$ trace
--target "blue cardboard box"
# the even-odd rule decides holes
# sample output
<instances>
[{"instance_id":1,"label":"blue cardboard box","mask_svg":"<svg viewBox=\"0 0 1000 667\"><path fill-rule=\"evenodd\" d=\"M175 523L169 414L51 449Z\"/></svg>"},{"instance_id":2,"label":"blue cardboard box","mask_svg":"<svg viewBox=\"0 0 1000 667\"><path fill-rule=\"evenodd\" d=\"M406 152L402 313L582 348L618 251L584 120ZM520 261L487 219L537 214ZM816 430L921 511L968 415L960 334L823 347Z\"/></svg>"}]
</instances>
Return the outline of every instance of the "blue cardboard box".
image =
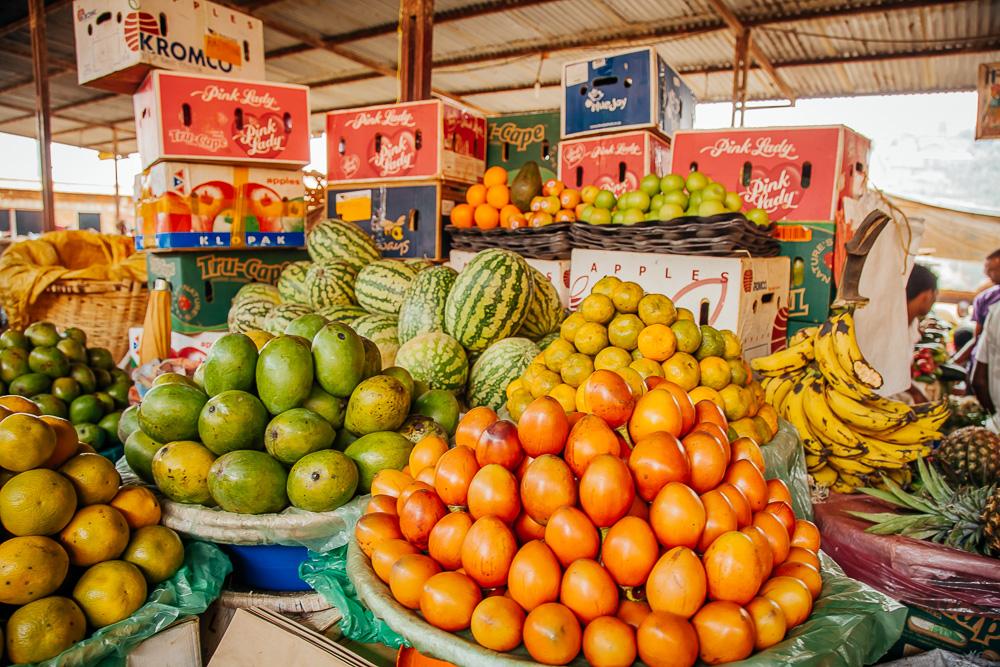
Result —
<instances>
[{"instance_id":1,"label":"blue cardboard box","mask_svg":"<svg viewBox=\"0 0 1000 667\"><path fill-rule=\"evenodd\" d=\"M633 129L655 129L669 138L674 131L693 127L696 100L692 92L677 73L672 70L653 48L643 48L583 61L567 63L563 69L564 100L561 109L561 138Z\"/></svg>"}]
</instances>

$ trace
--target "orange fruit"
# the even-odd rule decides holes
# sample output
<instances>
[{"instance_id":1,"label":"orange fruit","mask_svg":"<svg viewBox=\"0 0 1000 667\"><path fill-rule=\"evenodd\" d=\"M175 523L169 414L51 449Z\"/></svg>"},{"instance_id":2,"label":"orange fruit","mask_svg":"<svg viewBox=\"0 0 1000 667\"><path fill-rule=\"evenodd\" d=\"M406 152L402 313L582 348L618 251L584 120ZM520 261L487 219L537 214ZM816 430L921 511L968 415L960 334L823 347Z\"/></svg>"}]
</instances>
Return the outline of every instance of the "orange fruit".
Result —
<instances>
[{"instance_id":1,"label":"orange fruit","mask_svg":"<svg viewBox=\"0 0 1000 667\"><path fill-rule=\"evenodd\" d=\"M580 652L582 641L582 634L580 626L572 611L567 607L558 603L545 603L533 609L526 618L523 631L523 642L528 652L535 661L552 665L564 665L573 660Z\"/></svg>"},{"instance_id":2,"label":"orange fruit","mask_svg":"<svg viewBox=\"0 0 1000 667\"><path fill-rule=\"evenodd\" d=\"M756 597L744 607L750 615L754 624L756 637L755 646L756 650L763 650L778 643L783 640L787 630L784 613L779 605L771 599L764 597Z\"/></svg>"},{"instance_id":3,"label":"orange fruit","mask_svg":"<svg viewBox=\"0 0 1000 667\"><path fill-rule=\"evenodd\" d=\"M519 212L518 213L511 215L508 220L508 225L510 229L517 229L529 226L528 222L523 214Z\"/></svg>"},{"instance_id":4,"label":"orange fruit","mask_svg":"<svg viewBox=\"0 0 1000 667\"><path fill-rule=\"evenodd\" d=\"M794 531L790 543L792 547L801 547L809 550L814 553L818 553L820 546L820 535L819 530L815 524L810 521L802 519L796 520Z\"/></svg>"},{"instance_id":5,"label":"orange fruit","mask_svg":"<svg viewBox=\"0 0 1000 667\"><path fill-rule=\"evenodd\" d=\"M464 630L470 626L474 611L483 598L479 586L466 575L459 572L440 572L427 579L420 594L419 607L426 621L443 630L454 632Z\"/></svg>"},{"instance_id":6,"label":"orange fruit","mask_svg":"<svg viewBox=\"0 0 1000 667\"><path fill-rule=\"evenodd\" d=\"M508 204L501 207L499 215L500 219L500 223L503 228L511 228L511 221L513 217L522 215L520 211L514 204Z\"/></svg>"},{"instance_id":7,"label":"orange fruit","mask_svg":"<svg viewBox=\"0 0 1000 667\"><path fill-rule=\"evenodd\" d=\"M717 664L741 660L749 656L755 648L755 630L752 618L748 612L735 603L726 601L716 601L705 604L692 619L692 623L698 636L701 659L708 664Z\"/></svg>"},{"instance_id":8,"label":"orange fruit","mask_svg":"<svg viewBox=\"0 0 1000 667\"><path fill-rule=\"evenodd\" d=\"M571 223L576 221L576 216L574 212L570 210L561 209L557 212L554 217L554 222L569 222Z\"/></svg>"},{"instance_id":9,"label":"orange fruit","mask_svg":"<svg viewBox=\"0 0 1000 667\"><path fill-rule=\"evenodd\" d=\"M542 204L545 198L541 196L534 196L530 201L529 207L531 212L538 212L542 210Z\"/></svg>"},{"instance_id":10,"label":"orange fruit","mask_svg":"<svg viewBox=\"0 0 1000 667\"><path fill-rule=\"evenodd\" d=\"M674 614L663 611L654 611L646 616L637 628L637 644L639 656L646 667L690 667L698 660L698 639L694 629L688 620Z\"/></svg>"},{"instance_id":11,"label":"orange fruit","mask_svg":"<svg viewBox=\"0 0 1000 667\"><path fill-rule=\"evenodd\" d=\"M744 605L755 597L762 582L761 569L759 559L754 542L748 535L737 531L730 531L719 536L704 553L703 560L707 579L708 597L713 600L729 601Z\"/></svg>"},{"instance_id":12,"label":"orange fruit","mask_svg":"<svg viewBox=\"0 0 1000 667\"><path fill-rule=\"evenodd\" d=\"M603 616L592 621L586 626L583 636L583 652L588 662L595 667L630 667L635 661L637 651L635 633L632 627L623 621L613 616Z\"/></svg>"},{"instance_id":13,"label":"orange fruit","mask_svg":"<svg viewBox=\"0 0 1000 667\"><path fill-rule=\"evenodd\" d=\"M557 179L548 179L543 186L543 194L546 196L552 196L559 197L565 188L565 184L561 181Z\"/></svg>"},{"instance_id":14,"label":"orange fruit","mask_svg":"<svg viewBox=\"0 0 1000 667\"><path fill-rule=\"evenodd\" d=\"M695 552L685 547L675 547L662 555L650 573L646 586L647 600L652 610L668 612L688 619L701 608L706 598L707 588L707 579L704 567Z\"/></svg>"},{"instance_id":15,"label":"orange fruit","mask_svg":"<svg viewBox=\"0 0 1000 667\"><path fill-rule=\"evenodd\" d=\"M428 435L421 439L412 449L409 458L409 462L410 474L415 477L419 475L425 468L429 468L433 469L440 457L449 449L448 444L445 440L435 435Z\"/></svg>"},{"instance_id":16,"label":"orange fruit","mask_svg":"<svg viewBox=\"0 0 1000 667\"><path fill-rule=\"evenodd\" d=\"M506 184L493 185L488 187L486 197L486 202L497 209L501 209L510 203L510 194L509 189Z\"/></svg>"},{"instance_id":17,"label":"orange fruit","mask_svg":"<svg viewBox=\"0 0 1000 667\"><path fill-rule=\"evenodd\" d=\"M543 197L540 207L540 211L554 216L561 208L558 197L553 195Z\"/></svg>"},{"instance_id":18,"label":"orange fruit","mask_svg":"<svg viewBox=\"0 0 1000 667\"><path fill-rule=\"evenodd\" d=\"M469 228L473 226L474 220L474 207L466 203L461 203L453 207L450 217L452 225L459 228Z\"/></svg>"},{"instance_id":19,"label":"orange fruit","mask_svg":"<svg viewBox=\"0 0 1000 667\"><path fill-rule=\"evenodd\" d=\"M482 184L474 184L467 189L466 198L467 203L474 207L476 207L486 202L487 192L486 186Z\"/></svg>"},{"instance_id":20,"label":"orange fruit","mask_svg":"<svg viewBox=\"0 0 1000 667\"><path fill-rule=\"evenodd\" d=\"M787 557L789 552L789 543L787 530L782 522L775 515L764 511L754 513L752 524L763 531L772 549L774 564L782 564Z\"/></svg>"},{"instance_id":21,"label":"orange fruit","mask_svg":"<svg viewBox=\"0 0 1000 667\"><path fill-rule=\"evenodd\" d=\"M531 227L542 227L554 222L553 216L549 213L542 211L540 211L533 214L529 222Z\"/></svg>"},{"instance_id":22,"label":"orange fruit","mask_svg":"<svg viewBox=\"0 0 1000 667\"><path fill-rule=\"evenodd\" d=\"M676 350L676 336L671 328L662 324L656 324L645 327L638 335L638 348L643 357L662 362L670 358Z\"/></svg>"},{"instance_id":23,"label":"orange fruit","mask_svg":"<svg viewBox=\"0 0 1000 667\"><path fill-rule=\"evenodd\" d=\"M516 601L504 596L488 597L478 604L473 612L471 620L471 632L478 643L487 648L501 652L510 651L520 645L522 638L522 631L526 615Z\"/></svg>"},{"instance_id":24,"label":"orange fruit","mask_svg":"<svg viewBox=\"0 0 1000 667\"><path fill-rule=\"evenodd\" d=\"M786 562L775 569L775 576L789 576L803 582L809 590L815 600L821 593L823 584L821 576L817 569L808 564L799 562Z\"/></svg>"},{"instance_id":25,"label":"orange fruit","mask_svg":"<svg viewBox=\"0 0 1000 667\"><path fill-rule=\"evenodd\" d=\"M418 609L423 586L428 579L441 571L440 566L431 557L420 554L408 554L399 557L390 569L389 584L393 597L402 605L411 609Z\"/></svg>"},{"instance_id":26,"label":"orange fruit","mask_svg":"<svg viewBox=\"0 0 1000 667\"><path fill-rule=\"evenodd\" d=\"M811 565L818 570L820 569L820 562L816 553L802 547L794 546L790 548L787 558L784 563L795 562L801 562Z\"/></svg>"},{"instance_id":27,"label":"orange fruit","mask_svg":"<svg viewBox=\"0 0 1000 667\"><path fill-rule=\"evenodd\" d=\"M488 204L484 203L476 206L474 214L474 219L477 227L486 230L496 228L499 224L499 210Z\"/></svg>"},{"instance_id":28,"label":"orange fruit","mask_svg":"<svg viewBox=\"0 0 1000 667\"><path fill-rule=\"evenodd\" d=\"M145 526L158 524L161 516L161 507L154 493L145 486L123 486L117 493L109 504L118 510L124 517L130 529L136 530Z\"/></svg>"},{"instance_id":29,"label":"orange fruit","mask_svg":"<svg viewBox=\"0 0 1000 667\"><path fill-rule=\"evenodd\" d=\"M487 169L483 176L483 184L488 188L497 185L506 185L508 181L508 173L506 169L499 165L495 165Z\"/></svg>"},{"instance_id":30,"label":"orange fruit","mask_svg":"<svg viewBox=\"0 0 1000 667\"><path fill-rule=\"evenodd\" d=\"M56 436L56 448L46 461L41 466L54 469L59 467L77 452L79 442L76 430L69 421L55 416L43 415L39 418L51 427Z\"/></svg>"},{"instance_id":31,"label":"orange fruit","mask_svg":"<svg viewBox=\"0 0 1000 667\"><path fill-rule=\"evenodd\" d=\"M813 598L806 584L799 579L788 576L778 576L766 581L759 594L776 602L782 609L786 618L787 627L791 629L807 619L812 609Z\"/></svg>"},{"instance_id":32,"label":"orange fruit","mask_svg":"<svg viewBox=\"0 0 1000 667\"><path fill-rule=\"evenodd\" d=\"M564 189L558 196L562 208L567 209L573 209L581 203L581 196L579 191L574 189Z\"/></svg>"}]
</instances>

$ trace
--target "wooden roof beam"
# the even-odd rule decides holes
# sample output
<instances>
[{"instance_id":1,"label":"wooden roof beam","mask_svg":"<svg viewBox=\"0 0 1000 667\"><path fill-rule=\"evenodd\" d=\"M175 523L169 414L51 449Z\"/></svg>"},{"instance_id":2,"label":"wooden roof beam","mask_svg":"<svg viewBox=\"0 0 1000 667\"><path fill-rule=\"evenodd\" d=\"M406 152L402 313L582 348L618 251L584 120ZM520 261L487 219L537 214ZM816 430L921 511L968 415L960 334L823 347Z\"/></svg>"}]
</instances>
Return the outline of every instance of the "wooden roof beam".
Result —
<instances>
[{"instance_id":1,"label":"wooden roof beam","mask_svg":"<svg viewBox=\"0 0 1000 667\"><path fill-rule=\"evenodd\" d=\"M780 75L770 60L761 50L755 41L751 39L748 48L749 54L765 73L780 92L794 104L796 96L795 92ZM738 38L746 34L749 30L724 2L724 0L707 0L726 24L732 33Z\"/></svg>"},{"instance_id":2,"label":"wooden roof beam","mask_svg":"<svg viewBox=\"0 0 1000 667\"><path fill-rule=\"evenodd\" d=\"M28 27L31 19L27 13L23 18L11 22L0 27L0 37L4 36L11 33ZM46 4L44 10L46 14L60 8L65 5L70 4L73 0L52 0Z\"/></svg>"}]
</instances>

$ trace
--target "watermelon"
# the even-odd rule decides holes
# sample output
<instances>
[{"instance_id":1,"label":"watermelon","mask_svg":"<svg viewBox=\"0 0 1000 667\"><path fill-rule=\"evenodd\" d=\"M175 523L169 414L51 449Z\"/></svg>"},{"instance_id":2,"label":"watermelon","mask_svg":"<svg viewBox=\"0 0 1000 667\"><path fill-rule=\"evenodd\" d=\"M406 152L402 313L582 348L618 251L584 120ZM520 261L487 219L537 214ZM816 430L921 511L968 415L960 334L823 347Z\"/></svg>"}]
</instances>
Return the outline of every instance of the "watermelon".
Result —
<instances>
[{"instance_id":1,"label":"watermelon","mask_svg":"<svg viewBox=\"0 0 1000 667\"><path fill-rule=\"evenodd\" d=\"M470 407L487 406L496 411L506 404L506 389L509 384L521 376L531 362L540 352L538 346L528 338L514 337L500 340L493 344L484 351L473 365L469 377L466 398L466 402Z\"/></svg>"},{"instance_id":2,"label":"watermelon","mask_svg":"<svg viewBox=\"0 0 1000 667\"><path fill-rule=\"evenodd\" d=\"M556 339L560 337L560 331L556 330L546 335L538 340L537 343L538 347L543 351Z\"/></svg>"},{"instance_id":3,"label":"watermelon","mask_svg":"<svg viewBox=\"0 0 1000 667\"><path fill-rule=\"evenodd\" d=\"M399 313L398 331L400 343L404 343L418 335L436 331L444 331L444 312L446 300L458 274L454 269L443 265L421 271L405 293Z\"/></svg>"},{"instance_id":4,"label":"watermelon","mask_svg":"<svg viewBox=\"0 0 1000 667\"><path fill-rule=\"evenodd\" d=\"M418 273L435 266L433 262L424 258L406 258L402 260L404 264L406 264L412 268Z\"/></svg>"},{"instance_id":5,"label":"watermelon","mask_svg":"<svg viewBox=\"0 0 1000 667\"><path fill-rule=\"evenodd\" d=\"M564 318L564 310L557 291L548 278L535 268L528 265L532 276L532 293L525 319L517 335L537 340L554 331L558 330Z\"/></svg>"},{"instance_id":6,"label":"watermelon","mask_svg":"<svg viewBox=\"0 0 1000 667\"><path fill-rule=\"evenodd\" d=\"M491 343L510 336L520 328L525 318L531 296L532 278L527 264L521 256L511 251L500 249L489 249L476 254L458 276L446 302L445 313L445 330L465 347L474 352L485 350Z\"/></svg>"},{"instance_id":7,"label":"watermelon","mask_svg":"<svg viewBox=\"0 0 1000 667\"><path fill-rule=\"evenodd\" d=\"M274 302L267 299L260 299L247 297L238 302L234 302L229 311L227 321L229 331L235 333L244 333L251 330L263 330L266 318L276 306Z\"/></svg>"},{"instance_id":8,"label":"watermelon","mask_svg":"<svg viewBox=\"0 0 1000 667\"><path fill-rule=\"evenodd\" d=\"M351 325L357 334L374 342L378 348L382 359L382 368L387 368L394 365L399 345L397 334L397 321L395 317L389 315L369 314L356 318Z\"/></svg>"},{"instance_id":9,"label":"watermelon","mask_svg":"<svg viewBox=\"0 0 1000 667\"><path fill-rule=\"evenodd\" d=\"M441 389L458 393L464 388L468 374L468 363L465 351L459 342L447 334L439 332L432 332L419 335L400 346L395 359L395 364L409 371L414 380L426 383L429 389Z\"/></svg>"},{"instance_id":10,"label":"watermelon","mask_svg":"<svg viewBox=\"0 0 1000 667\"><path fill-rule=\"evenodd\" d=\"M368 264L381 258L381 254L373 239L356 224L332 218L328 218L316 224L306 238L307 253L314 261L321 262L340 260L348 263L357 272Z\"/></svg>"},{"instance_id":11,"label":"watermelon","mask_svg":"<svg viewBox=\"0 0 1000 667\"><path fill-rule=\"evenodd\" d=\"M369 314L364 309L357 305L339 304L335 304L316 311L328 320L332 322L338 322L351 325L357 318Z\"/></svg>"},{"instance_id":12,"label":"watermelon","mask_svg":"<svg viewBox=\"0 0 1000 667\"><path fill-rule=\"evenodd\" d=\"M289 263L280 274L277 284L278 291L283 302L294 303L309 305L309 291L306 276L312 262L303 260Z\"/></svg>"},{"instance_id":13,"label":"watermelon","mask_svg":"<svg viewBox=\"0 0 1000 667\"><path fill-rule=\"evenodd\" d=\"M308 291L310 304L314 309L319 310L332 305L350 305L355 303L354 283L356 272L350 264L340 260L314 262L306 274L306 284Z\"/></svg>"},{"instance_id":14,"label":"watermelon","mask_svg":"<svg viewBox=\"0 0 1000 667\"><path fill-rule=\"evenodd\" d=\"M264 331L277 335L283 334L286 328L291 321L301 316L312 312L309 307L301 304L293 303L284 303L274 307L262 323Z\"/></svg>"},{"instance_id":15,"label":"watermelon","mask_svg":"<svg viewBox=\"0 0 1000 667\"><path fill-rule=\"evenodd\" d=\"M266 300L276 305L281 302L281 298L277 288L273 285L266 283L253 282L242 286L232 300L233 305L248 300Z\"/></svg>"},{"instance_id":16,"label":"watermelon","mask_svg":"<svg viewBox=\"0 0 1000 667\"><path fill-rule=\"evenodd\" d=\"M355 291L358 303L370 313L397 315L400 309L404 294L416 277L416 271L398 260L380 260L367 265L359 271L355 283Z\"/></svg>"}]
</instances>

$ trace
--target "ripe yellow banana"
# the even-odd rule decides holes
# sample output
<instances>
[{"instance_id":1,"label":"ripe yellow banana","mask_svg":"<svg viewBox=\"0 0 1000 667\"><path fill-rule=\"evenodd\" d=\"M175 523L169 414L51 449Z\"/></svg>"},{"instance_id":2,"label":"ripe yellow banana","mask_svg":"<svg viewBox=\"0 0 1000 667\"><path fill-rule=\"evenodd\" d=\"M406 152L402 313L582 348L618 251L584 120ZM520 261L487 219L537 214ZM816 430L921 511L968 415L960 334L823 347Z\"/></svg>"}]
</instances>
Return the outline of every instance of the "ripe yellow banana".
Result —
<instances>
[{"instance_id":1,"label":"ripe yellow banana","mask_svg":"<svg viewBox=\"0 0 1000 667\"><path fill-rule=\"evenodd\" d=\"M817 486L824 487L831 487L836 483L839 477L839 474L837 470L829 466L824 466L824 467L810 473L813 477Z\"/></svg>"},{"instance_id":2,"label":"ripe yellow banana","mask_svg":"<svg viewBox=\"0 0 1000 667\"><path fill-rule=\"evenodd\" d=\"M841 365L833 348L832 327L831 321L827 320L821 327L816 337L814 347L815 359L820 371L828 383L833 389L858 401L874 400L877 396L871 388L866 386L845 369Z\"/></svg>"},{"instance_id":3,"label":"ripe yellow banana","mask_svg":"<svg viewBox=\"0 0 1000 667\"><path fill-rule=\"evenodd\" d=\"M796 332L789 340L789 346L793 346L801 342L814 336L818 330L818 327L807 327Z\"/></svg>"},{"instance_id":4,"label":"ripe yellow banana","mask_svg":"<svg viewBox=\"0 0 1000 667\"><path fill-rule=\"evenodd\" d=\"M779 376L781 377L765 378L771 380L765 388L765 402L773 406L777 409L781 404L795 385L797 381L797 376Z\"/></svg>"},{"instance_id":5,"label":"ripe yellow banana","mask_svg":"<svg viewBox=\"0 0 1000 667\"><path fill-rule=\"evenodd\" d=\"M858 459L834 456L832 455L828 457L828 463L839 471L854 474L868 474L875 471L874 467L864 463Z\"/></svg>"},{"instance_id":6,"label":"ripe yellow banana","mask_svg":"<svg viewBox=\"0 0 1000 667\"><path fill-rule=\"evenodd\" d=\"M806 468L811 472L826 467L826 461L822 456L806 452L805 457Z\"/></svg>"},{"instance_id":7,"label":"ripe yellow banana","mask_svg":"<svg viewBox=\"0 0 1000 667\"><path fill-rule=\"evenodd\" d=\"M839 479L844 483L856 488L868 486L867 480L855 474L843 471L839 471L838 474Z\"/></svg>"},{"instance_id":8,"label":"ripe yellow banana","mask_svg":"<svg viewBox=\"0 0 1000 667\"><path fill-rule=\"evenodd\" d=\"M812 428L813 433L829 448L832 454L842 457L848 457L857 456L865 452L865 447L850 428L834 415L826 401L823 386L822 380L816 380L808 385L803 401L803 410Z\"/></svg>"},{"instance_id":9,"label":"ripe yellow banana","mask_svg":"<svg viewBox=\"0 0 1000 667\"><path fill-rule=\"evenodd\" d=\"M827 386L825 394L826 401L833 413L849 426L875 432L898 428L911 420L911 414L908 410L902 414L886 412L876 406L877 402L860 402Z\"/></svg>"},{"instance_id":10,"label":"ripe yellow banana","mask_svg":"<svg viewBox=\"0 0 1000 667\"><path fill-rule=\"evenodd\" d=\"M807 418L803 410L803 400L807 385L813 381L812 376L807 376L804 380L795 386L784 401L783 406L785 410L784 418L790 422L796 429L807 453L819 456L823 456L827 453L822 444L811 431Z\"/></svg>"},{"instance_id":11,"label":"ripe yellow banana","mask_svg":"<svg viewBox=\"0 0 1000 667\"><path fill-rule=\"evenodd\" d=\"M847 494L852 494L859 487L847 483L838 477L837 481L832 484L831 490L838 493Z\"/></svg>"},{"instance_id":12,"label":"ripe yellow banana","mask_svg":"<svg viewBox=\"0 0 1000 667\"><path fill-rule=\"evenodd\" d=\"M767 356L753 359L750 363L752 369L762 375L784 375L805 367L813 360L813 342L811 338Z\"/></svg>"},{"instance_id":13,"label":"ripe yellow banana","mask_svg":"<svg viewBox=\"0 0 1000 667\"><path fill-rule=\"evenodd\" d=\"M849 311L835 316L832 320L833 349L841 366L860 382L875 390L883 385L883 378L865 359L858 345L855 332L853 314Z\"/></svg>"},{"instance_id":14,"label":"ripe yellow banana","mask_svg":"<svg viewBox=\"0 0 1000 667\"><path fill-rule=\"evenodd\" d=\"M896 445L918 445L927 444L942 437L942 433L933 428L929 428L919 421L905 425L895 430L875 433L866 433L866 434Z\"/></svg>"}]
</instances>

